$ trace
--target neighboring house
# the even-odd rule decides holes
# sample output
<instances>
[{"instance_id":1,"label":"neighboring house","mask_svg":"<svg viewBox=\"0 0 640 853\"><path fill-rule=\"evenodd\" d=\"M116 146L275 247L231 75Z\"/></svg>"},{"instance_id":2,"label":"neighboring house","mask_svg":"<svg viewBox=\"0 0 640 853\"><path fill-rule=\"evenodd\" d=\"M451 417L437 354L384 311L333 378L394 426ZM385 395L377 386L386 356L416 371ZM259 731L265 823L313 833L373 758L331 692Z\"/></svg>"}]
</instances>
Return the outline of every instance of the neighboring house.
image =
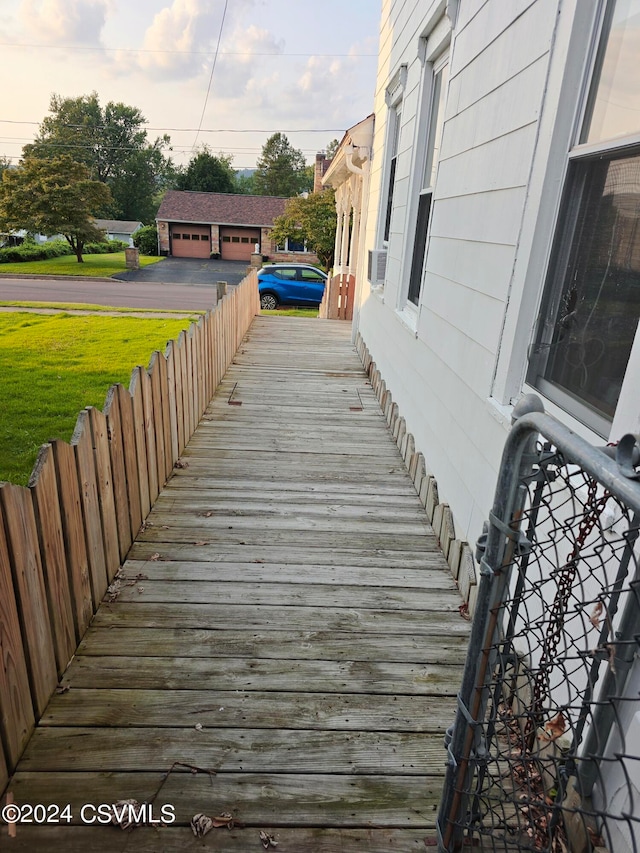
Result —
<instances>
[{"instance_id":1,"label":"neighboring house","mask_svg":"<svg viewBox=\"0 0 640 853\"><path fill-rule=\"evenodd\" d=\"M252 253L257 252L273 261L299 260L302 253L304 262L317 263L316 255L305 251L302 245L275 247L270 238L270 232L275 218L283 214L287 199L278 197L184 191L171 190L166 193L157 214L160 254L181 257L209 258L212 254L226 260L250 261Z\"/></svg>"},{"instance_id":2,"label":"neighboring house","mask_svg":"<svg viewBox=\"0 0 640 853\"><path fill-rule=\"evenodd\" d=\"M323 187L323 178L332 162L332 159L326 158L326 153L323 151L316 154L314 169L314 183L312 192L316 193L322 191Z\"/></svg>"},{"instance_id":3,"label":"neighboring house","mask_svg":"<svg viewBox=\"0 0 640 853\"><path fill-rule=\"evenodd\" d=\"M332 187L335 191L337 222L332 275L326 290L326 311L321 311L321 315L331 319L352 319L354 292L359 260L363 255L364 243L364 231L362 227L363 209L368 199L371 147L373 142L374 118L373 113L346 132L332 160L324 161L327 165L322 178L322 185Z\"/></svg>"},{"instance_id":4,"label":"neighboring house","mask_svg":"<svg viewBox=\"0 0 640 853\"><path fill-rule=\"evenodd\" d=\"M141 221L127 221L103 219L96 219L95 222L96 227L106 232L106 239L112 241L120 241L126 243L130 246L133 246L133 236L142 226Z\"/></svg>"}]
</instances>

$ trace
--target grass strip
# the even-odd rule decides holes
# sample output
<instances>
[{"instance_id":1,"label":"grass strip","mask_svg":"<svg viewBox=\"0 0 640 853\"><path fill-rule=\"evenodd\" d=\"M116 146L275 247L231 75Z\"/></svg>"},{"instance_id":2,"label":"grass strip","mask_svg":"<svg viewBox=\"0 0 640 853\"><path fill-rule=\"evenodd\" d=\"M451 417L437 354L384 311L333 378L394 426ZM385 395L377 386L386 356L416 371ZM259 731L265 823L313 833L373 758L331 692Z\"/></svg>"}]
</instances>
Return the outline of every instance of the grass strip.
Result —
<instances>
[{"instance_id":1,"label":"grass strip","mask_svg":"<svg viewBox=\"0 0 640 853\"><path fill-rule=\"evenodd\" d=\"M71 303L16 301L0 301L0 307L39 309L52 309L65 311L88 310L97 314L103 312L129 314L133 312L137 313L162 314L183 314L187 316L206 315L206 309L185 309L173 308L169 309L157 308L104 306L91 303Z\"/></svg>"},{"instance_id":2,"label":"grass strip","mask_svg":"<svg viewBox=\"0 0 640 853\"><path fill-rule=\"evenodd\" d=\"M89 254L83 256L83 263L78 263L74 255L68 255L39 261L19 262L0 264L0 274L50 275L107 277L126 271L125 252L105 254ZM144 267L162 261L161 257L139 256L140 266Z\"/></svg>"},{"instance_id":3,"label":"grass strip","mask_svg":"<svg viewBox=\"0 0 640 853\"><path fill-rule=\"evenodd\" d=\"M164 351L167 341L178 337L181 330L189 327L190 318L172 319L70 315L66 314L44 315L20 312L0 314L0 479L24 485L28 482L40 445L54 438L70 440L80 410L89 404L102 409L109 386L118 382L128 386L132 369L137 365L147 366L154 350Z\"/></svg>"}]
</instances>

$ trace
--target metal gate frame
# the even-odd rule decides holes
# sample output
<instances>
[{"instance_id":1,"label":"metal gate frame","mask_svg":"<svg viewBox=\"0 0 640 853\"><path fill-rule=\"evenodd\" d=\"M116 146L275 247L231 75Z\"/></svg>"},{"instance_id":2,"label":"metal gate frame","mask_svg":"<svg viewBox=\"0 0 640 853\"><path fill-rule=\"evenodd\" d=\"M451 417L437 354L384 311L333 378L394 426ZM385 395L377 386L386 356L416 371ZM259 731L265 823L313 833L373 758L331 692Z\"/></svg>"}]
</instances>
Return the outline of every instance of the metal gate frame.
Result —
<instances>
[{"instance_id":1,"label":"metal gate frame","mask_svg":"<svg viewBox=\"0 0 640 853\"><path fill-rule=\"evenodd\" d=\"M549 484L548 465L577 465L589 486L590 499L603 505L603 493L628 509L628 530L624 533L616 579L606 603L608 628L613 633L611 617L616 614L615 634L607 645L600 634L600 642L609 654L592 652L587 689L576 698L581 709L571 748L563 760L563 781L540 819L551 822L566 817L567 773L576 781L580 797L589 797L604 759L602 744L616 719L616 699L620 699L632 663L640 647L640 572L635 552L640 516L640 472L636 470L640 457L640 436L626 435L615 448L595 448L546 413L538 396L526 395L514 410L514 423L503 452L492 512L478 545L481 579L455 722L447 734L448 766L437 823L439 850L448 853L465 849L566 851L576 849L569 841L554 842L550 831L547 846L530 832L529 841L515 833L510 840L493 841L490 827L482 826L487 763L497 761L495 706L499 703L489 686L513 649L509 646L513 615L504 606L518 584L525 583L530 556L536 545L536 519L538 511L531 493L542 480ZM623 816L631 825L631 850L640 850L640 804L637 800L632 814ZM640 743L631 745L635 754L629 755L630 745L623 742L625 759L640 760ZM599 841L583 833L587 849L594 849ZM567 563L555 573L558 589ZM579 804L574 811L585 824L585 816ZM526 809L513 798L513 811ZM597 813L601 824L607 816Z\"/></svg>"}]
</instances>

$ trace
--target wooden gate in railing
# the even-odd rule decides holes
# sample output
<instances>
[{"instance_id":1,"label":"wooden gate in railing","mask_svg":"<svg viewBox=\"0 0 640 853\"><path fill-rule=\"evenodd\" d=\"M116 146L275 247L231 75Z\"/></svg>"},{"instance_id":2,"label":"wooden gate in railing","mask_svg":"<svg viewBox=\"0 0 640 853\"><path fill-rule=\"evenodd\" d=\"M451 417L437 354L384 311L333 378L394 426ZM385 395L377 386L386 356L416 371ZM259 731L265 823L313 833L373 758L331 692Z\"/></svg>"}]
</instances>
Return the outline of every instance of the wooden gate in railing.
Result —
<instances>
[{"instance_id":1,"label":"wooden gate in railing","mask_svg":"<svg viewBox=\"0 0 640 853\"><path fill-rule=\"evenodd\" d=\"M164 353L154 352L148 369L134 369L128 391L122 384L110 387L103 412L91 407L81 411L71 443L56 440L42 446L27 488L7 483L0 484L0 790L1 794L37 722L142 524L204 412L259 307L256 271L252 271L237 288L175 341L169 342Z\"/></svg>"},{"instance_id":2,"label":"wooden gate in railing","mask_svg":"<svg viewBox=\"0 0 640 853\"><path fill-rule=\"evenodd\" d=\"M328 279L323 298L319 307L319 319L327 319L352 320L355 295L355 276L348 273L339 273Z\"/></svg>"}]
</instances>

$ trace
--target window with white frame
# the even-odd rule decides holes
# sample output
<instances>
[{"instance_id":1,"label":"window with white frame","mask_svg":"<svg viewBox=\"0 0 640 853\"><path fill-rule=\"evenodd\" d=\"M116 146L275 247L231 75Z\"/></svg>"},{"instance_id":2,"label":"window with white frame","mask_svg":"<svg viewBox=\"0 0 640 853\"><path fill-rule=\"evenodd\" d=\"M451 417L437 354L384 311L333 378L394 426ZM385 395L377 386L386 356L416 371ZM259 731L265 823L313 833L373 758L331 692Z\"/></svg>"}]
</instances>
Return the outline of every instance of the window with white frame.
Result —
<instances>
[{"instance_id":1,"label":"window with white frame","mask_svg":"<svg viewBox=\"0 0 640 853\"><path fill-rule=\"evenodd\" d=\"M292 238L286 238L285 243L277 245L276 250L280 252L308 252L305 241L297 241Z\"/></svg>"},{"instance_id":2,"label":"window with white frame","mask_svg":"<svg viewBox=\"0 0 640 853\"><path fill-rule=\"evenodd\" d=\"M398 105L389 110L389 116L390 127L389 134L389 168L387 184L387 198L383 238L384 242L388 242L389 238L392 212L399 143L401 111Z\"/></svg>"},{"instance_id":3,"label":"window with white frame","mask_svg":"<svg viewBox=\"0 0 640 853\"><path fill-rule=\"evenodd\" d=\"M407 299L417 306L419 300L431 214L433 193L440 150L449 66L447 53L435 63L430 63L426 69L430 79L427 133L421 181L419 185L419 195Z\"/></svg>"},{"instance_id":4,"label":"window with white frame","mask_svg":"<svg viewBox=\"0 0 640 853\"><path fill-rule=\"evenodd\" d=\"M609 0L604 5L600 38L582 120L575 143L570 152L564 191L535 338L530 354L528 382L593 430L606 437L617 406L640 318L640 60L640 0Z\"/></svg>"}]
</instances>

